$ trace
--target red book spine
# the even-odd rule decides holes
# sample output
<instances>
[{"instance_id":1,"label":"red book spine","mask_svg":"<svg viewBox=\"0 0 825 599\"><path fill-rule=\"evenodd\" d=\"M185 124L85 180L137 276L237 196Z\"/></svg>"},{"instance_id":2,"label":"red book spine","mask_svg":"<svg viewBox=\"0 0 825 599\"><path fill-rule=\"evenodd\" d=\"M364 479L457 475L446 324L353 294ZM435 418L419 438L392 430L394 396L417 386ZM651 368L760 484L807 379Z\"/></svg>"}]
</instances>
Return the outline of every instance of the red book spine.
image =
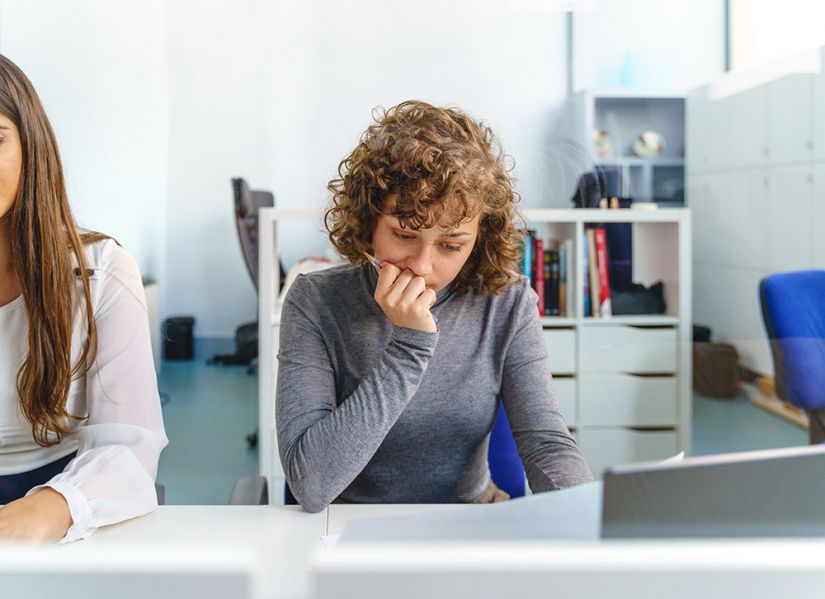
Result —
<instances>
[{"instance_id":1,"label":"red book spine","mask_svg":"<svg viewBox=\"0 0 825 599\"><path fill-rule=\"evenodd\" d=\"M605 230L602 228L597 228L594 233L595 237L595 241L600 290L600 308L599 312L600 316L604 317L612 315L608 269L606 238Z\"/></svg>"},{"instance_id":2,"label":"red book spine","mask_svg":"<svg viewBox=\"0 0 825 599\"><path fill-rule=\"evenodd\" d=\"M545 295L544 272L544 244L542 238L536 238L534 245L534 257L533 266L535 289L538 296L538 300L537 304L539 313L542 317L545 313Z\"/></svg>"}]
</instances>

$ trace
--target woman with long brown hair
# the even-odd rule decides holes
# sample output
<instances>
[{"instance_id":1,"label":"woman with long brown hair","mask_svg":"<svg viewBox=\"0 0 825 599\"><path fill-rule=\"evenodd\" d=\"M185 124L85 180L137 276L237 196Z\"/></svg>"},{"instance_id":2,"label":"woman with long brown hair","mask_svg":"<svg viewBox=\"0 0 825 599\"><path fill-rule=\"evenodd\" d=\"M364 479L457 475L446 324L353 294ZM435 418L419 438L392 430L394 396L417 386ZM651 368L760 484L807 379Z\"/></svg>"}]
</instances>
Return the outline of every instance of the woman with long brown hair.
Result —
<instances>
[{"instance_id":1,"label":"woman with long brown hair","mask_svg":"<svg viewBox=\"0 0 825 599\"><path fill-rule=\"evenodd\" d=\"M0 55L0 505L0 540L67 541L88 537L98 527L148 513L158 505L154 485L159 455L166 443L151 351L145 298L137 265L115 241L101 234L79 231L69 206L56 139L37 94L26 76L8 59Z\"/></svg>"}]
</instances>

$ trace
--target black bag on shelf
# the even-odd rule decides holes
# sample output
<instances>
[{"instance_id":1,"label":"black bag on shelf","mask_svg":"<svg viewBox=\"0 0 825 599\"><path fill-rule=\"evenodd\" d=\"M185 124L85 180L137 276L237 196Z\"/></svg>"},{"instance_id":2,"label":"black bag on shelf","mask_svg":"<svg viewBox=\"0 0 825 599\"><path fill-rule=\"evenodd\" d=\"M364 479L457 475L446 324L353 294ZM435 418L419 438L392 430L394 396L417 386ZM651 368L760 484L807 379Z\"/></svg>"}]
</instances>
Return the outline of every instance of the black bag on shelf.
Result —
<instances>
[{"instance_id":1,"label":"black bag on shelf","mask_svg":"<svg viewBox=\"0 0 825 599\"><path fill-rule=\"evenodd\" d=\"M634 283L627 287L617 290L611 290L612 315L632 315L661 314L665 312L666 306L664 298L663 284L660 280L649 288L639 283Z\"/></svg>"}]
</instances>

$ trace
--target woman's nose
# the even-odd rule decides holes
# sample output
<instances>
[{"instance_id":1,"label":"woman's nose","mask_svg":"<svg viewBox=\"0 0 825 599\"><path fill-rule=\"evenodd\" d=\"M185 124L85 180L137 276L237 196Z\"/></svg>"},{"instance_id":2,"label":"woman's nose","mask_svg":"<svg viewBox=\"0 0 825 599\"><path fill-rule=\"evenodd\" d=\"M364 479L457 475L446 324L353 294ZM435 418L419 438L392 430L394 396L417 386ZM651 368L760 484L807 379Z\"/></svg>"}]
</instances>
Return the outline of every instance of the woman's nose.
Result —
<instances>
[{"instance_id":1,"label":"woman's nose","mask_svg":"<svg viewBox=\"0 0 825 599\"><path fill-rule=\"evenodd\" d=\"M410 270L415 274L422 277L426 276L432 272L432 247L428 244L421 244L420 249L408 258L407 265Z\"/></svg>"}]
</instances>

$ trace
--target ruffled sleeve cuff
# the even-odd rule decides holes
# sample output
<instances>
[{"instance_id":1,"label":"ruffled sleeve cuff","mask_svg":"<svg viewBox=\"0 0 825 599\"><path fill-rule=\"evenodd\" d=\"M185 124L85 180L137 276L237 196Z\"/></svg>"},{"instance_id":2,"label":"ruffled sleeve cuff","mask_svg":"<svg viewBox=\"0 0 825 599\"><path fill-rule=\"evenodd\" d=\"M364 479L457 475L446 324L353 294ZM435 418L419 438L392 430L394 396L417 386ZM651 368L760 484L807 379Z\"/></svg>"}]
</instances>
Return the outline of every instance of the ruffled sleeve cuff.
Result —
<instances>
[{"instance_id":1,"label":"ruffled sleeve cuff","mask_svg":"<svg viewBox=\"0 0 825 599\"><path fill-rule=\"evenodd\" d=\"M97 527L94 521L93 513L88 500L76 487L65 482L54 482L34 487L28 492L27 496L43 488L51 488L62 495L67 502L72 520L72 524L64 536L59 540L58 545L81 539L85 539L92 535Z\"/></svg>"}]
</instances>

